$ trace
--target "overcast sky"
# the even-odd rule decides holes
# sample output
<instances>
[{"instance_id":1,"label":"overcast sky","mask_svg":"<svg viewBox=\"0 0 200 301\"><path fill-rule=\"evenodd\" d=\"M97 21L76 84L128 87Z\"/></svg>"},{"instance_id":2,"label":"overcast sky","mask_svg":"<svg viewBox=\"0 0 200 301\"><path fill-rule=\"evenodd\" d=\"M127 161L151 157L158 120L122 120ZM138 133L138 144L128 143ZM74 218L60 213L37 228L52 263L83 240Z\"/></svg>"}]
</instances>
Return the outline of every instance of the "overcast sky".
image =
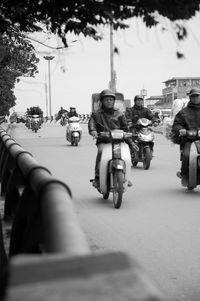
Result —
<instances>
[{"instance_id":1,"label":"overcast sky","mask_svg":"<svg viewBox=\"0 0 200 301\"><path fill-rule=\"evenodd\" d=\"M124 93L125 98L133 99L143 88L147 90L147 96L157 95L161 95L164 87L164 81L173 77L200 77L200 14L186 23L189 35L185 41L180 43L176 39L170 22L165 20L163 22L168 30L163 32L161 26L149 29L138 19L134 18L130 23L130 30L114 32L114 45L118 48L119 54L114 56L114 66L117 76L117 91ZM31 106L39 106L46 114L46 106L45 81L48 80L48 65L43 56L46 54L56 56L51 62L51 87L52 113L55 114L61 106L67 109L72 105L76 106L78 113L91 113L91 95L107 87L110 79L110 50L109 29L101 29L104 36L104 40L98 42L88 38L69 35L68 39L70 47L68 49L56 51L50 48L43 46L41 43L33 42L40 60L39 67L39 73L33 78L21 78L21 81L16 85L15 92L17 99L16 111L24 111ZM60 46L58 39L50 36L34 34L32 37L51 47L55 47ZM177 59L176 54L177 50L184 53L186 59Z\"/></svg>"}]
</instances>

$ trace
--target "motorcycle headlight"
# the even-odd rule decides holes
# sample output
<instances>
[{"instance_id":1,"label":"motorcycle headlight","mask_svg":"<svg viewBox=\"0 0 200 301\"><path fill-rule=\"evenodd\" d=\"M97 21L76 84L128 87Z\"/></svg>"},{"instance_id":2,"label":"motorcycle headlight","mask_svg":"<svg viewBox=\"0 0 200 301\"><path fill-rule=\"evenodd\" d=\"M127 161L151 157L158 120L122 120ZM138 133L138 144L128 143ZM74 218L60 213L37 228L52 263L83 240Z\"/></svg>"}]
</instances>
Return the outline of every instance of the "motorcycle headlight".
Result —
<instances>
[{"instance_id":1,"label":"motorcycle headlight","mask_svg":"<svg viewBox=\"0 0 200 301\"><path fill-rule=\"evenodd\" d=\"M193 137L197 136L198 135L198 131L196 130L190 130L188 131L187 132L187 136L192 138Z\"/></svg>"},{"instance_id":2,"label":"motorcycle headlight","mask_svg":"<svg viewBox=\"0 0 200 301\"><path fill-rule=\"evenodd\" d=\"M117 140L122 140L123 138L123 132L111 132L111 135L112 139Z\"/></svg>"}]
</instances>

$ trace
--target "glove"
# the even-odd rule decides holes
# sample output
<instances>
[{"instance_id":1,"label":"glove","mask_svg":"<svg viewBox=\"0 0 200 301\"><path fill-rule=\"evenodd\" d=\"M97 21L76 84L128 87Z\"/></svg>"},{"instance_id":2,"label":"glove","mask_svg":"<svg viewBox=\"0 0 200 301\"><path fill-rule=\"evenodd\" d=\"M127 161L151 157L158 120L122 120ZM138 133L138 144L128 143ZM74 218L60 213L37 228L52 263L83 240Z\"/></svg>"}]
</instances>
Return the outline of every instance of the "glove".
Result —
<instances>
[{"instance_id":1,"label":"glove","mask_svg":"<svg viewBox=\"0 0 200 301\"><path fill-rule=\"evenodd\" d=\"M98 135L96 131L92 131L91 134L95 140L96 138L97 140Z\"/></svg>"},{"instance_id":2,"label":"glove","mask_svg":"<svg viewBox=\"0 0 200 301\"><path fill-rule=\"evenodd\" d=\"M179 132L179 136L185 136L186 134L186 129L180 129Z\"/></svg>"}]
</instances>

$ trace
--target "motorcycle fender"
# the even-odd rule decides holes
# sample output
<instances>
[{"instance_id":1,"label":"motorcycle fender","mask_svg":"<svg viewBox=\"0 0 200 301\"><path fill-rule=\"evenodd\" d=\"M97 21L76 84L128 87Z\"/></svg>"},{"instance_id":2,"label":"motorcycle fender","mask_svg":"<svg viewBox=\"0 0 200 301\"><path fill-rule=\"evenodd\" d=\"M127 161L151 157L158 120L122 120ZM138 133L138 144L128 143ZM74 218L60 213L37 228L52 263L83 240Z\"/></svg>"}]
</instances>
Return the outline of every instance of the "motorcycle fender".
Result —
<instances>
[{"instance_id":1,"label":"motorcycle fender","mask_svg":"<svg viewBox=\"0 0 200 301\"><path fill-rule=\"evenodd\" d=\"M117 170L121 170L125 172L126 168L125 166L125 162L123 160L117 159L115 159L111 161L110 167L111 171L110 169L109 172L113 172L112 171L113 168Z\"/></svg>"},{"instance_id":2,"label":"motorcycle fender","mask_svg":"<svg viewBox=\"0 0 200 301\"><path fill-rule=\"evenodd\" d=\"M103 145L103 149L101 157L99 169L100 181L100 189L101 193L106 193L107 191L107 184L108 170L109 172L108 167L110 160L112 157L112 144L110 143L106 143Z\"/></svg>"},{"instance_id":3,"label":"motorcycle fender","mask_svg":"<svg viewBox=\"0 0 200 301\"><path fill-rule=\"evenodd\" d=\"M188 183L188 187L193 187L194 189L197 185L197 171L198 167L197 164L198 150L196 145L195 142L191 144L191 146L189 156L189 172Z\"/></svg>"},{"instance_id":4,"label":"motorcycle fender","mask_svg":"<svg viewBox=\"0 0 200 301\"><path fill-rule=\"evenodd\" d=\"M125 191L128 183L128 179L129 181L131 178L131 167L132 165L131 160L131 156L129 147L127 143L121 143L121 158L125 163L126 168L125 169L125 179L127 180L124 184L124 187Z\"/></svg>"},{"instance_id":5,"label":"motorcycle fender","mask_svg":"<svg viewBox=\"0 0 200 301\"><path fill-rule=\"evenodd\" d=\"M73 131L71 135L74 137L79 137L79 133L75 131L74 133Z\"/></svg>"}]
</instances>

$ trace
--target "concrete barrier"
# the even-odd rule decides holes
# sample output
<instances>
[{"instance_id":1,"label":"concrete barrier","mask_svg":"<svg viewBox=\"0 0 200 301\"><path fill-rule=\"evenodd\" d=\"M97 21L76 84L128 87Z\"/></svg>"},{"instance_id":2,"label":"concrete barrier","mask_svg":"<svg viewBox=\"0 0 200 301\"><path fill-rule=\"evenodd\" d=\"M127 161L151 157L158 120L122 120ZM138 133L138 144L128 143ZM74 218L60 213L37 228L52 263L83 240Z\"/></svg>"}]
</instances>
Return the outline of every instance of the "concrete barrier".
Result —
<instances>
[{"instance_id":1,"label":"concrete barrier","mask_svg":"<svg viewBox=\"0 0 200 301\"><path fill-rule=\"evenodd\" d=\"M165 300L163 296L152 283L138 263L131 259L125 253L109 253L105 254L100 254L67 258L63 255L27 256L17 256L11 260L10 269L10 277L8 281L9 287L5 301L20 301L24 300L35 301L90 301L157 301Z\"/></svg>"}]
</instances>

